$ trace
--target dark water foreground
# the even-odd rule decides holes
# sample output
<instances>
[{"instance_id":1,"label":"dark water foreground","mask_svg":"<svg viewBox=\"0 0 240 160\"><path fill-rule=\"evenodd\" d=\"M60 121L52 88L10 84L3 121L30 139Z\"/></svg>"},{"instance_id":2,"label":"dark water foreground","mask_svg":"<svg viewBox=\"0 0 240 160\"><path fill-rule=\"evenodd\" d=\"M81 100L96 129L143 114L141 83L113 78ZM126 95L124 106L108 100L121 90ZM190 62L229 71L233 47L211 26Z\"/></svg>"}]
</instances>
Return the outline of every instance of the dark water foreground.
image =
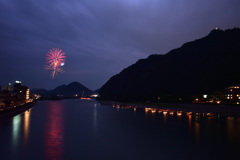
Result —
<instances>
[{"instance_id":1,"label":"dark water foreground","mask_svg":"<svg viewBox=\"0 0 240 160\"><path fill-rule=\"evenodd\" d=\"M32 159L37 160L52 159L76 160L97 159L132 159L195 159L239 159L240 141L240 118L222 117L218 115L211 115L210 117L205 115L194 115L147 110L139 108L121 107L106 105L101 105L96 101L78 100L49 101L41 101L28 111L14 117L6 119L0 121L0 160L19 159Z\"/></svg>"}]
</instances>

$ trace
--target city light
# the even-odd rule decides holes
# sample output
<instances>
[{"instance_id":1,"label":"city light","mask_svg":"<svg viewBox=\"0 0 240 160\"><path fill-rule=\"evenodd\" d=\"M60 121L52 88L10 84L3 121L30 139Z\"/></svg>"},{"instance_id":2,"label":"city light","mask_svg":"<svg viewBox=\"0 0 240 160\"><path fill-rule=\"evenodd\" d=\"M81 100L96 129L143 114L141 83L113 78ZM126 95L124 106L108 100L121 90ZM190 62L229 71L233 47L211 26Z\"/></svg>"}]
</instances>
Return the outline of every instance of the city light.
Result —
<instances>
[{"instance_id":1,"label":"city light","mask_svg":"<svg viewBox=\"0 0 240 160\"><path fill-rule=\"evenodd\" d=\"M182 115L182 112L177 112L177 115L180 116Z\"/></svg>"},{"instance_id":2,"label":"city light","mask_svg":"<svg viewBox=\"0 0 240 160\"><path fill-rule=\"evenodd\" d=\"M29 100L29 91L30 93L29 89L27 89L26 94L26 100Z\"/></svg>"},{"instance_id":3,"label":"city light","mask_svg":"<svg viewBox=\"0 0 240 160\"><path fill-rule=\"evenodd\" d=\"M163 113L165 116L168 112L167 111L163 111Z\"/></svg>"},{"instance_id":4,"label":"city light","mask_svg":"<svg viewBox=\"0 0 240 160\"><path fill-rule=\"evenodd\" d=\"M79 99L84 100L91 100L91 98L80 97L82 98Z\"/></svg>"},{"instance_id":5,"label":"city light","mask_svg":"<svg viewBox=\"0 0 240 160\"><path fill-rule=\"evenodd\" d=\"M100 96L98 94L93 94L89 96L95 98L98 97Z\"/></svg>"}]
</instances>

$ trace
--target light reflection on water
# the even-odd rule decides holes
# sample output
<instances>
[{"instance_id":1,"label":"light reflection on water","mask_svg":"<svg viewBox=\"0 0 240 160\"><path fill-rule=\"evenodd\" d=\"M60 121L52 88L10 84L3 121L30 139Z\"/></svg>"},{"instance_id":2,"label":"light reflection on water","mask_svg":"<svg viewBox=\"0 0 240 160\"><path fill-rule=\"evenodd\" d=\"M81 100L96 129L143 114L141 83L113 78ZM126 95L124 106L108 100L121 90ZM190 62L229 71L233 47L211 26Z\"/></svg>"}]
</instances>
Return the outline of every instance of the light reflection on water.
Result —
<instances>
[{"instance_id":1,"label":"light reflection on water","mask_svg":"<svg viewBox=\"0 0 240 160\"><path fill-rule=\"evenodd\" d=\"M93 117L93 128L95 132L97 129L97 104L94 104Z\"/></svg>"},{"instance_id":2,"label":"light reflection on water","mask_svg":"<svg viewBox=\"0 0 240 160\"><path fill-rule=\"evenodd\" d=\"M29 132L30 116L31 109L26 111L22 114L17 115L12 118L12 149L13 153L17 152L19 146L21 141L22 135L23 137L25 146L26 144L27 146L29 136ZM22 123L23 121L23 125Z\"/></svg>"},{"instance_id":3,"label":"light reflection on water","mask_svg":"<svg viewBox=\"0 0 240 160\"><path fill-rule=\"evenodd\" d=\"M200 124L198 122L194 122L195 134L196 145L197 144L199 144L200 140Z\"/></svg>"},{"instance_id":4,"label":"light reflection on water","mask_svg":"<svg viewBox=\"0 0 240 160\"><path fill-rule=\"evenodd\" d=\"M43 101L39 102L39 106L34 107L30 110L23 113L8 120L0 122L0 139L6 147L2 151L3 159L97 159L192 159L197 154L196 159L218 159L222 157L226 159L233 159L238 154L240 147L240 119L231 117L221 117L208 113L204 114L187 112L179 112L168 109L136 108L136 106L128 106L114 105L113 108L108 105L102 105L95 101L66 100L60 101ZM12 158L8 155L13 154Z\"/></svg>"},{"instance_id":5,"label":"light reflection on water","mask_svg":"<svg viewBox=\"0 0 240 160\"><path fill-rule=\"evenodd\" d=\"M13 126L12 124L13 128L12 131L13 131L12 135L13 135L12 139L14 150L17 146L19 141L20 132L21 122L21 115L16 115L18 116L14 116L13 119Z\"/></svg>"},{"instance_id":6,"label":"light reflection on water","mask_svg":"<svg viewBox=\"0 0 240 160\"><path fill-rule=\"evenodd\" d=\"M192 126L192 115L191 114L187 114L188 118L188 122L189 130L189 134L191 134Z\"/></svg>"},{"instance_id":7,"label":"light reflection on water","mask_svg":"<svg viewBox=\"0 0 240 160\"><path fill-rule=\"evenodd\" d=\"M56 160L54 159L59 160L63 158L63 123L64 125L63 118L63 107L64 107L61 102L51 102L49 107L48 116L49 119L45 125L46 126L45 141L44 140L45 144L46 155L47 159Z\"/></svg>"},{"instance_id":8,"label":"light reflection on water","mask_svg":"<svg viewBox=\"0 0 240 160\"><path fill-rule=\"evenodd\" d=\"M202 134L206 128L207 127L215 127L216 133L217 134L221 136L222 132L226 128L227 135L228 139L231 143L235 143L240 144L240 118L230 117L221 117L220 114L204 113L194 113L190 112L174 111L166 109L150 108L137 108L136 106L132 107L132 106L117 105L118 112L119 110L120 109L129 109L134 111L134 114L136 114L138 109L139 110L144 110L145 112L145 117L146 119L157 116L162 117L164 125L167 125L169 120L174 117L177 121L181 121L181 117L187 119L188 125L188 131L190 135L194 133L194 138L197 145L201 142L201 138ZM223 127L222 121L225 121L225 125ZM113 108L116 107L116 105L113 105Z\"/></svg>"},{"instance_id":9,"label":"light reflection on water","mask_svg":"<svg viewBox=\"0 0 240 160\"><path fill-rule=\"evenodd\" d=\"M26 145L28 142L29 132L30 118L31 113L31 109L24 112L24 141Z\"/></svg>"}]
</instances>

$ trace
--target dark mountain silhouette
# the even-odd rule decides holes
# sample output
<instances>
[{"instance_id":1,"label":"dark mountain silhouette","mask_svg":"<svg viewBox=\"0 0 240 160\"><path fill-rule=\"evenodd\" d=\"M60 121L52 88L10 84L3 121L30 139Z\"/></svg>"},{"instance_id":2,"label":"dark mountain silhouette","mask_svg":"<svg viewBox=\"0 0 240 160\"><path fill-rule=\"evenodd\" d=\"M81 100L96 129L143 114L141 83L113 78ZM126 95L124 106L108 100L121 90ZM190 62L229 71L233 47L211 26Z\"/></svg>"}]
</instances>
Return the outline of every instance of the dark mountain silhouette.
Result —
<instances>
[{"instance_id":1,"label":"dark mountain silhouette","mask_svg":"<svg viewBox=\"0 0 240 160\"><path fill-rule=\"evenodd\" d=\"M49 94L49 91L45 89L33 89L32 88L31 93L36 94L44 95Z\"/></svg>"},{"instance_id":2,"label":"dark mountain silhouette","mask_svg":"<svg viewBox=\"0 0 240 160\"><path fill-rule=\"evenodd\" d=\"M240 29L238 28L223 31L221 30L213 30L210 34L205 37L185 44L180 48L172 50L168 53L164 55L152 55L145 59L140 59L134 64L125 69L118 74L110 78L110 79L107 83L103 85L100 91L100 96L102 100L133 101L143 101L159 99L163 101L175 101L179 99L190 101L195 97L207 93L211 93L217 91L223 91L228 86L240 83L240 67L239 63L240 57Z\"/></svg>"},{"instance_id":3,"label":"dark mountain silhouette","mask_svg":"<svg viewBox=\"0 0 240 160\"><path fill-rule=\"evenodd\" d=\"M100 88L96 90L95 89L94 93L99 93L100 92Z\"/></svg>"},{"instance_id":4,"label":"dark mountain silhouette","mask_svg":"<svg viewBox=\"0 0 240 160\"><path fill-rule=\"evenodd\" d=\"M38 89L34 89L30 92L44 95L56 95L69 96L73 96L77 94L79 96L88 96L94 92L92 91L81 84L77 82L73 82L67 85L63 85L59 86L52 90Z\"/></svg>"}]
</instances>

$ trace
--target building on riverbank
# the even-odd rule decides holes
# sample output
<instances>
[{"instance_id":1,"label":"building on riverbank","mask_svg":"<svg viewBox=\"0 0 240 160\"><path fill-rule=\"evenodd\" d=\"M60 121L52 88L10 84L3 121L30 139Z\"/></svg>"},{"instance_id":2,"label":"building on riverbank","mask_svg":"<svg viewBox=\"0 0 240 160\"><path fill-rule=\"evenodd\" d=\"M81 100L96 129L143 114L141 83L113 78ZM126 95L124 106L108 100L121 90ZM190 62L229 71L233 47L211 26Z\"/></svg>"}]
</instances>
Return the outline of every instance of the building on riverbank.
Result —
<instances>
[{"instance_id":1,"label":"building on riverbank","mask_svg":"<svg viewBox=\"0 0 240 160\"><path fill-rule=\"evenodd\" d=\"M234 85L236 86L231 86L226 88L225 91L225 98L226 102L231 103L239 104L240 102L240 85Z\"/></svg>"},{"instance_id":2,"label":"building on riverbank","mask_svg":"<svg viewBox=\"0 0 240 160\"><path fill-rule=\"evenodd\" d=\"M2 105L0 106L5 107L13 107L15 106L24 104L30 102L30 92L29 87L21 85L21 81L15 81L14 85L12 87L11 83L9 83L5 86L4 90L0 90L0 101Z\"/></svg>"}]
</instances>

